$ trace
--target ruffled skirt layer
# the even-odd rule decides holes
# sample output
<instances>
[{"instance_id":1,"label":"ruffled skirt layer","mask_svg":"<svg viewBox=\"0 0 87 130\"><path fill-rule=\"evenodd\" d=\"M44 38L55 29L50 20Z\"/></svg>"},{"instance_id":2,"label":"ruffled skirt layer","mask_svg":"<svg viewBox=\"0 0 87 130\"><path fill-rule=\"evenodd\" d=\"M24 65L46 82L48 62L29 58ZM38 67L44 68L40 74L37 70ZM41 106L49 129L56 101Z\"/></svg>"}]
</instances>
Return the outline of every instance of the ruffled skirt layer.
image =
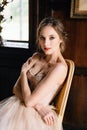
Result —
<instances>
[{"instance_id":1,"label":"ruffled skirt layer","mask_svg":"<svg viewBox=\"0 0 87 130\"><path fill-rule=\"evenodd\" d=\"M54 125L50 126L45 124L44 121L43 121L38 113L34 108L30 107L25 107L23 103L15 96L13 96L11 97L6 99L0 102L0 130L62 130L62 124L59 119L57 115L58 114L55 114L56 122Z\"/></svg>"}]
</instances>

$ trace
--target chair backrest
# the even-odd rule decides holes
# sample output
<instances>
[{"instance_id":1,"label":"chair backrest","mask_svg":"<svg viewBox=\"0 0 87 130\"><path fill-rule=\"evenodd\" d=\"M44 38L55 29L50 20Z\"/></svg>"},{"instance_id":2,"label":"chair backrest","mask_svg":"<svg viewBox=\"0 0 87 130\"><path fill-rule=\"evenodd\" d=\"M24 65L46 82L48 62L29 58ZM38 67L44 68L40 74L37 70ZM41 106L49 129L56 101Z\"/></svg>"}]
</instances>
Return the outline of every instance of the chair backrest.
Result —
<instances>
[{"instance_id":1,"label":"chair backrest","mask_svg":"<svg viewBox=\"0 0 87 130\"><path fill-rule=\"evenodd\" d=\"M71 85L74 73L74 70L75 66L73 61L68 59L66 60L68 67L68 73L65 81L61 89L56 98L56 105L55 103L57 111L59 117L62 123L63 119L65 110L68 98Z\"/></svg>"}]
</instances>

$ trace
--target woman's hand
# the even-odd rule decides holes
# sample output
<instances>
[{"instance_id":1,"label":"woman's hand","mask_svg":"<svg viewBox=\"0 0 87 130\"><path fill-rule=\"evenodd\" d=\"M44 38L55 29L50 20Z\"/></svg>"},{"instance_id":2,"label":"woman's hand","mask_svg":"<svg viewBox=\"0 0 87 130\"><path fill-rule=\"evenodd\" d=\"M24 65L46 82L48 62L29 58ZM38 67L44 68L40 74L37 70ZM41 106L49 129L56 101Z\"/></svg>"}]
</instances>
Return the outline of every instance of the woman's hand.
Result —
<instances>
[{"instance_id":1,"label":"woman's hand","mask_svg":"<svg viewBox=\"0 0 87 130\"><path fill-rule=\"evenodd\" d=\"M44 106L43 106L39 104L35 106L35 108L40 115L44 122L48 125L53 125L55 122L55 113L51 108Z\"/></svg>"},{"instance_id":2,"label":"woman's hand","mask_svg":"<svg viewBox=\"0 0 87 130\"><path fill-rule=\"evenodd\" d=\"M25 62L22 66L21 70L21 74L22 72L27 73L29 69L29 65L28 62Z\"/></svg>"}]
</instances>

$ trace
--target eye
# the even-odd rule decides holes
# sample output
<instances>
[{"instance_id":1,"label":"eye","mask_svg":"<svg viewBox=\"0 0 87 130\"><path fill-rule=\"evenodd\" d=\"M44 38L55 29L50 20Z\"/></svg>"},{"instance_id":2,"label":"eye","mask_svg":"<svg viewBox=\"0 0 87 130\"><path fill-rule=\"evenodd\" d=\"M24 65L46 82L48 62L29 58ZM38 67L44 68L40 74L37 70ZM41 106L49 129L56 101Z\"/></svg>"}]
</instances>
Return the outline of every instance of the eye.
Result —
<instances>
[{"instance_id":1,"label":"eye","mask_svg":"<svg viewBox=\"0 0 87 130\"><path fill-rule=\"evenodd\" d=\"M40 36L39 38L40 40L44 40L46 39L42 36Z\"/></svg>"},{"instance_id":2,"label":"eye","mask_svg":"<svg viewBox=\"0 0 87 130\"><path fill-rule=\"evenodd\" d=\"M51 36L50 39L51 40L55 39L55 37Z\"/></svg>"}]
</instances>

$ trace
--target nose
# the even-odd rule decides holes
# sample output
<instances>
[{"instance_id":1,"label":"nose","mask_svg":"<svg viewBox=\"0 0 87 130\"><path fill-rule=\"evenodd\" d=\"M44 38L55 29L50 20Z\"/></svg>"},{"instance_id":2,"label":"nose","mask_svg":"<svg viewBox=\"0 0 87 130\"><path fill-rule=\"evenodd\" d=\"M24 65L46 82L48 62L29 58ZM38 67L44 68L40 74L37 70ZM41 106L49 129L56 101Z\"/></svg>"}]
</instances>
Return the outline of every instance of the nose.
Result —
<instances>
[{"instance_id":1,"label":"nose","mask_svg":"<svg viewBox=\"0 0 87 130\"><path fill-rule=\"evenodd\" d=\"M45 39L44 44L46 47L50 46L50 41L47 39Z\"/></svg>"}]
</instances>

